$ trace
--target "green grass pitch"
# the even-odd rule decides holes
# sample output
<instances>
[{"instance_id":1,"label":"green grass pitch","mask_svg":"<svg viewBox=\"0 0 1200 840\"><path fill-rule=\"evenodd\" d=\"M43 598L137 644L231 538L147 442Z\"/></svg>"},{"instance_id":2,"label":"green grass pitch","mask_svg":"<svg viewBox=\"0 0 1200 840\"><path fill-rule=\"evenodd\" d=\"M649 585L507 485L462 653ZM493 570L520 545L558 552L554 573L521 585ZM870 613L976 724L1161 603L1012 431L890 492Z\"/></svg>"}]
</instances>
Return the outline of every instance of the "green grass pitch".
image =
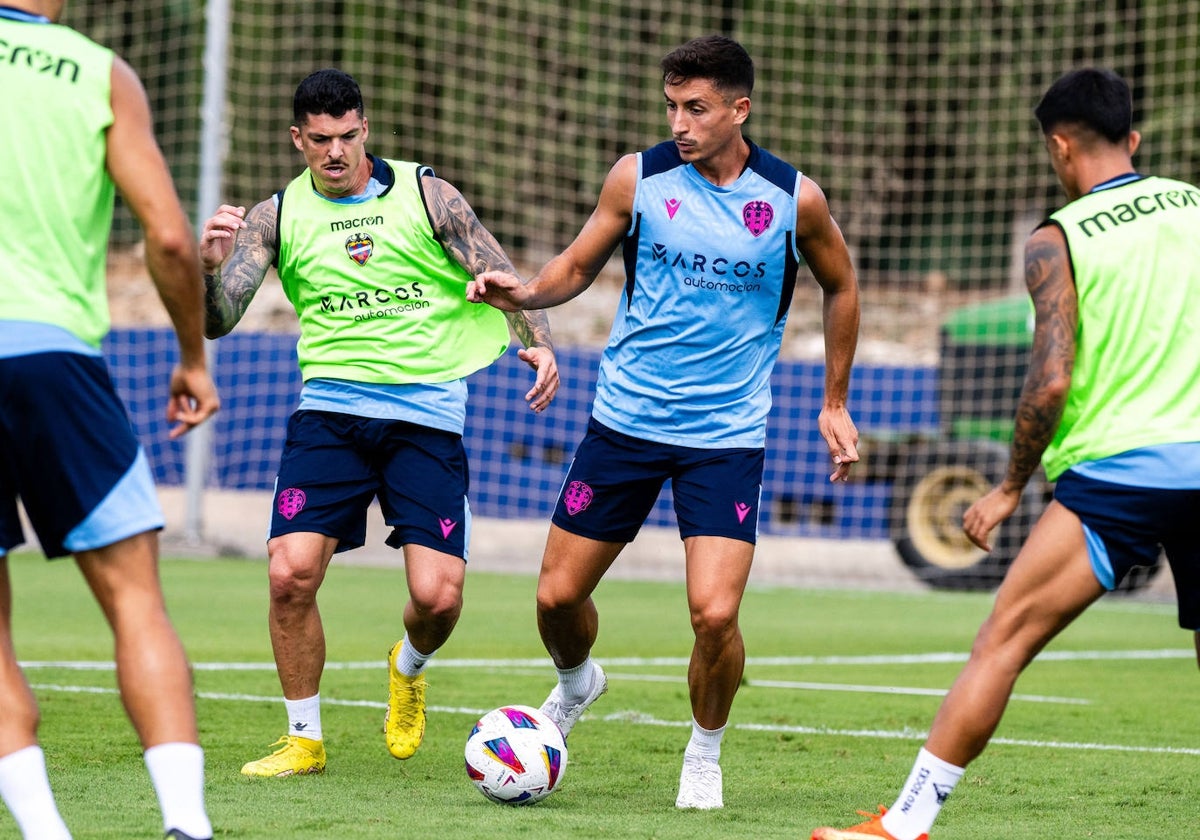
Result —
<instances>
[{"instance_id":1,"label":"green grass pitch","mask_svg":"<svg viewBox=\"0 0 1200 840\"><path fill-rule=\"evenodd\" d=\"M243 779L240 764L264 754L286 727L266 629L265 562L167 559L161 566L171 610L195 667L199 722L207 759L207 800L218 838L305 838L805 838L815 825L853 822L856 810L893 802L942 694L958 670L992 598L982 594L854 592L750 586L741 615L749 660L723 747L726 808L715 812L679 812L672 806L690 718L685 677L691 642L682 584L605 581L596 594L602 625L594 655L609 669L610 689L572 733L564 782L552 797L528 809L492 805L473 788L463 772L462 745L478 714L504 703L541 704L554 674L535 630L533 577L469 573L464 614L454 635L428 669L429 722L425 743L413 759L400 763L386 753L381 728L386 691L386 651L402 633L401 610L406 597L402 571L334 565L319 599L327 632L328 662L322 683L323 725L329 758L325 775L277 780ZM934 829L936 840L1178 836L1194 801L1200 730L1195 708L1197 670L1190 636L1175 627L1174 607L1113 597L1097 605L1054 643L1020 680L997 739L967 773ZM59 805L77 839L160 837L158 811L136 740L114 692L110 634L73 564L28 554L11 557L16 645L43 710L41 735ZM0 840L18 837L10 815L0 810Z\"/></svg>"}]
</instances>

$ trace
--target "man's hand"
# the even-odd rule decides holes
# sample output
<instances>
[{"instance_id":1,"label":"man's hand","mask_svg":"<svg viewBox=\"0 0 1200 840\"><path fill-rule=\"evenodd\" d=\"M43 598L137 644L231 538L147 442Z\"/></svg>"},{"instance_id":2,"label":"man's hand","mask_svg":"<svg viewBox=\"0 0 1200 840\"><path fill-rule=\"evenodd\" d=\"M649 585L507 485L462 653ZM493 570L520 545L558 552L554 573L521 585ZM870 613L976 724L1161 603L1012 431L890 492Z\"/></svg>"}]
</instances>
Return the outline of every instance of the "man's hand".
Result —
<instances>
[{"instance_id":1,"label":"man's hand","mask_svg":"<svg viewBox=\"0 0 1200 840\"><path fill-rule=\"evenodd\" d=\"M213 216L206 221L200 238L199 249L202 266L206 273L214 273L228 257L233 248L237 231L246 227L245 217L247 208L228 205L221 205Z\"/></svg>"},{"instance_id":2,"label":"man's hand","mask_svg":"<svg viewBox=\"0 0 1200 840\"><path fill-rule=\"evenodd\" d=\"M973 544L986 551L991 551L992 547L988 540L990 532L998 525L1009 517L1016 509L1020 501L1021 491L1014 492L1001 485L994 488L965 512L963 519L963 531Z\"/></svg>"},{"instance_id":3,"label":"man's hand","mask_svg":"<svg viewBox=\"0 0 1200 840\"><path fill-rule=\"evenodd\" d=\"M550 348L538 346L518 350L518 357L536 371L535 385L526 393L525 398L534 412L539 413L549 407L559 387L560 382L555 355Z\"/></svg>"},{"instance_id":4,"label":"man's hand","mask_svg":"<svg viewBox=\"0 0 1200 840\"><path fill-rule=\"evenodd\" d=\"M525 285L518 276L506 272L486 271L478 275L467 284L466 297L469 302L488 304L499 310L511 312L525 309L529 297Z\"/></svg>"},{"instance_id":5,"label":"man's hand","mask_svg":"<svg viewBox=\"0 0 1200 840\"><path fill-rule=\"evenodd\" d=\"M168 423L175 424L168 434L171 439L176 439L205 421L219 410L220 402L216 388L207 370L202 367L185 368L181 365L175 367L170 378L169 391L170 395L167 410Z\"/></svg>"},{"instance_id":6,"label":"man's hand","mask_svg":"<svg viewBox=\"0 0 1200 840\"><path fill-rule=\"evenodd\" d=\"M835 468L829 478L830 482L847 481L851 466L859 460L857 449L859 438L858 431L845 407L837 408L824 407L820 413L818 419L818 427L829 448L830 456Z\"/></svg>"}]
</instances>

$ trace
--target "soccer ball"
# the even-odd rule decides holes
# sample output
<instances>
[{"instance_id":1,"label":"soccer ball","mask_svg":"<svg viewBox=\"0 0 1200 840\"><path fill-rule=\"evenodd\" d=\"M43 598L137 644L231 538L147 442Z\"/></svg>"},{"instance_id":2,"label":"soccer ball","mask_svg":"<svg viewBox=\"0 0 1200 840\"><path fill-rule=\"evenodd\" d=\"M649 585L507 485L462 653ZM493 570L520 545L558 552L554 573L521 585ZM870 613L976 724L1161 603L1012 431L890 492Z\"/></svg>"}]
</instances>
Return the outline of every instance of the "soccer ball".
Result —
<instances>
[{"instance_id":1,"label":"soccer ball","mask_svg":"<svg viewBox=\"0 0 1200 840\"><path fill-rule=\"evenodd\" d=\"M553 792L561 781L567 765L567 752L564 739L557 725L538 709L521 705L506 705L485 714L473 727L465 745L465 764L468 777L485 797L495 802L513 805L526 805L540 801Z\"/></svg>"}]
</instances>

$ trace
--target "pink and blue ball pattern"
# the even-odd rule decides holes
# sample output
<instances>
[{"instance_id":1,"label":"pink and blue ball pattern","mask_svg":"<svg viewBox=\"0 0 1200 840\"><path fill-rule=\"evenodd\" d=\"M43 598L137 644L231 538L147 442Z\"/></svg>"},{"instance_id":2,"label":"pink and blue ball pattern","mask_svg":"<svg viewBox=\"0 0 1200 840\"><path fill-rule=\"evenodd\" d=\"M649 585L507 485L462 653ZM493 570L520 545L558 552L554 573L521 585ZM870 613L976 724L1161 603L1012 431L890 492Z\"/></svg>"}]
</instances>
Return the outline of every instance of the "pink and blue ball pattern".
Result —
<instances>
[{"instance_id":1,"label":"pink and blue ball pattern","mask_svg":"<svg viewBox=\"0 0 1200 840\"><path fill-rule=\"evenodd\" d=\"M548 788L552 790L556 785L560 775L562 767L562 752L548 745L544 745L542 752L548 773Z\"/></svg>"},{"instance_id":2,"label":"pink and blue ball pattern","mask_svg":"<svg viewBox=\"0 0 1200 840\"><path fill-rule=\"evenodd\" d=\"M502 711L509 720L513 727L519 729L525 728L538 730L540 727L537 721L527 713L519 709L511 707L505 707Z\"/></svg>"}]
</instances>

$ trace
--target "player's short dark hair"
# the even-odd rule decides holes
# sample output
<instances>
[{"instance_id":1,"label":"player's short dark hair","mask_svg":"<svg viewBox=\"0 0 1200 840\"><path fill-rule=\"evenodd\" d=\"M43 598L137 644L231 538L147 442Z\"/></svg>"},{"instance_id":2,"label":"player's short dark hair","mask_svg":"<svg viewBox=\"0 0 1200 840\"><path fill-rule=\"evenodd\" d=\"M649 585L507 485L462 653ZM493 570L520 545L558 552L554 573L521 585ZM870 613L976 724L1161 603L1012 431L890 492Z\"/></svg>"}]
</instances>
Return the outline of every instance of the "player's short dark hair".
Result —
<instances>
[{"instance_id":1,"label":"player's short dark hair","mask_svg":"<svg viewBox=\"0 0 1200 840\"><path fill-rule=\"evenodd\" d=\"M746 50L737 41L722 35L710 35L694 39L678 47L663 58L660 64L664 83L670 85L680 84L690 79L699 78L710 80L717 89L726 95L749 96L753 89L755 72L753 62Z\"/></svg>"},{"instance_id":2,"label":"player's short dark hair","mask_svg":"<svg viewBox=\"0 0 1200 840\"><path fill-rule=\"evenodd\" d=\"M293 100L293 114L296 125L301 125L308 115L317 115L326 114L338 119L350 111L356 111L360 117L364 114L364 105L362 96L358 83L348 74L337 69L327 68L314 72L301 81L295 92Z\"/></svg>"},{"instance_id":3,"label":"player's short dark hair","mask_svg":"<svg viewBox=\"0 0 1200 840\"><path fill-rule=\"evenodd\" d=\"M1052 84L1033 111L1045 135L1064 125L1074 124L1091 130L1111 143L1118 143L1128 137L1132 129L1132 98L1130 88L1123 78L1111 70L1096 68L1083 68L1066 73Z\"/></svg>"}]
</instances>

